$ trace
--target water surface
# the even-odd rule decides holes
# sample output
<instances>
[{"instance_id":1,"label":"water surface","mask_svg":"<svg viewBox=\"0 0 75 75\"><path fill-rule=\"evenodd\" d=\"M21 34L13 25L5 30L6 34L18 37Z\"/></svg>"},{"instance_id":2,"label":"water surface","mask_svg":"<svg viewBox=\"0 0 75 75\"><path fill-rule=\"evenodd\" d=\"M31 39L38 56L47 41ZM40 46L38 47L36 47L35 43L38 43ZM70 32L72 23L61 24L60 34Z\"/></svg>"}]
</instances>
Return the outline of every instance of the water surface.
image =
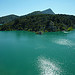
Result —
<instances>
[{"instance_id":1,"label":"water surface","mask_svg":"<svg viewBox=\"0 0 75 75\"><path fill-rule=\"evenodd\" d=\"M75 75L75 31L67 32L69 33L59 32L51 32L45 33L42 35L38 35L32 32L20 31L0 31L0 75Z\"/></svg>"}]
</instances>

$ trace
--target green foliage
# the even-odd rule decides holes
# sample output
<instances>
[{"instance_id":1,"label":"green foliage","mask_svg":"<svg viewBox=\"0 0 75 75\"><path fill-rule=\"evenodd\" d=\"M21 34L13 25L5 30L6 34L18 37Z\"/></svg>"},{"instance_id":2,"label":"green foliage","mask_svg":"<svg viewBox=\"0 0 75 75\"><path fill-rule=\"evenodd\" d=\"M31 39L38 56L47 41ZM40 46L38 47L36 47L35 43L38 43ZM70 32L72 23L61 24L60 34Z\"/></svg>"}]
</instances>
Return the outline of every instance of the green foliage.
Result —
<instances>
[{"instance_id":1,"label":"green foliage","mask_svg":"<svg viewBox=\"0 0 75 75\"><path fill-rule=\"evenodd\" d=\"M6 16L0 17L0 24L4 24L12 21L17 18L19 18L19 16L13 15L10 15Z\"/></svg>"},{"instance_id":2,"label":"green foliage","mask_svg":"<svg viewBox=\"0 0 75 75\"><path fill-rule=\"evenodd\" d=\"M70 27L66 30L70 31L73 30L73 29L74 28Z\"/></svg>"},{"instance_id":3,"label":"green foliage","mask_svg":"<svg viewBox=\"0 0 75 75\"><path fill-rule=\"evenodd\" d=\"M68 31L73 29L74 27L75 29L75 16L67 15L58 15L60 14L56 15L44 14L40 14L38 15L26 16L22 16L19 18L15 20L0 26L0 30L2 31L7 30L20 30L31 31L36 32L41 31L46 32L50 32L55 31L53 32L58 31L68 30Z\"/></svg>"}]
</instances>

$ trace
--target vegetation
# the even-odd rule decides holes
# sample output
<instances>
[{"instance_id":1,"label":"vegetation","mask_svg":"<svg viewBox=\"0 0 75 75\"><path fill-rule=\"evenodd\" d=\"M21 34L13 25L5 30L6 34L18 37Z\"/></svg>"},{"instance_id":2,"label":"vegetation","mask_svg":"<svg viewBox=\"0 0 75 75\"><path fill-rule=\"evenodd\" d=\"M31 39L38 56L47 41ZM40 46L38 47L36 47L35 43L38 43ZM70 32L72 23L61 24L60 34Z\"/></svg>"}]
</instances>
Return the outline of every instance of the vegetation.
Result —
<instances>
[{"instance_id":1,"label":"vegetation","mask_svg":"<svg viewBox=\"0 0 75 75\"><path fill-rule=\"evenodd\" d=\"M47 32L63 31L63 30L67 31L68 30L69 31L74 29L75 27L75 16L69 15L65 15L59 14L61 15L57 14L59 15L44 14L38 14L38 15L24 16L22 16L13 21L10 22L0 26L0 31L4 31L15 30L19 30L32 31L36 32L40 31Z\"/></svg>"},{"instance_id":2,"label":"vegetation","mask_svg":"<svg viewBox=\"0 0 75 75\"><path fill-rule=\"evenodd\" d=\"M4 24L14 20L20 16L13 15L9 15L7 16L0 17L0 24Z\"/></svg>"}]
</instances>

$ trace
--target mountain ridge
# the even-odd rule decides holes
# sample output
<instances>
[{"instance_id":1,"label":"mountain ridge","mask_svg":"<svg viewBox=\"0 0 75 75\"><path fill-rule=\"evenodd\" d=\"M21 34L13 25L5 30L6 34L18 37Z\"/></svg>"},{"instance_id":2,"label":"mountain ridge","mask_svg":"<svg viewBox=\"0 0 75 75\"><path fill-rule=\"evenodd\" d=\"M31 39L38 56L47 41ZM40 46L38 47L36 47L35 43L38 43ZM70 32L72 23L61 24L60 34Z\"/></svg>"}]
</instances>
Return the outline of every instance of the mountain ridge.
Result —
<instances>
[{"instance_id":1,"label":"mountain ridge","mask_svg":"<svg viewBox=\"0 0 75 75\"><path fill-rule=\"evenodd\" d=\"M51 10L53 9L48 8L50 9L43 10L42 13L47 14L56 14Z\"/></svg>"},{"instance_id":2,"label":"mountain ridge","mask_svg":"<svg viewBox=\"0 0 75 75\"><path fill-rule=\"evenodd\" d=\"M0 24L5 24L14 20L22 16L13 15L15 14L11 14L9 15L8 15L0 17ZM23 16L27 16L37 15L44 14L52 14L50 15L56 14L50 9L50 8L43 11L35 11L30 13L26 15Z\"/></svg>"},{"instance_id":3,"label":"mountain ridge","mask_svg":"<svg viewBox=\"0 0 75 75\"><path fill-rule=\"evenodd\" d=\"M28 16L41 14L52 14L50 15L56 14L51 10L53 9L48 8L50 9L48 9L41 11L35 11L28 14L27 13Z\"/></svg>"}]
</instances>

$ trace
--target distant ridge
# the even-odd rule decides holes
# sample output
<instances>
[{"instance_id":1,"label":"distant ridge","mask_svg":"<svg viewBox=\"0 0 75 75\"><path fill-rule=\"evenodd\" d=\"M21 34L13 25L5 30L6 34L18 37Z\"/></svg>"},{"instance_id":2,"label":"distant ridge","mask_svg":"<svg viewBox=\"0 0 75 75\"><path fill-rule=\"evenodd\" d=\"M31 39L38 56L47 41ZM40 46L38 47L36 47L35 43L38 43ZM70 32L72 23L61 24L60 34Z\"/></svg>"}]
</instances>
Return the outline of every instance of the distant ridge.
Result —
<instances>
[{"instance_id":1,"label":"distant ridge","mask_svg":"<svg viewBox=\"0 0 75 75\"><path fill-rule=\"evenodd\" d=\"M40 11L35 11L26 15L29 16L33 15L44 14Z\"/></svg>"},{"instance_id":2,"label":"distant ridge","mask_svg":"<svg viewBox=\"0 0 75 75\"><path fill-rule=\"evenodd\" d=\"M55 14L50 8L41 12L44 14Z\"/></svg>"},{"instance_id":3,"label":"distant ridge","mask_svg":"<svg viewBox=\"0 0 75 75\"><path fill-rule=\"evenodd\" d=\"M43 11L35 11L31 13L27 14L28 16L41 14L56 14L50 9L50 8Z\"/></svg>"},{"instance_id":4,"label":"distant ridge","mask_svg":"<svg viewBox=\"0 0 75 75\"><path fill-rule=\"evenodd\" d=\"M5 24L10 22L16 19L17 18L22 17L22 16L18 16L13 14L9 15L0 17L0 24ZM26 15L23 15L26 16L38 15L45 14L52 14L50 15L56 14L51 10L53 9L48 8L50 9L47 9L43 11L35 11Z\"/></svg>"}]
</instances>

